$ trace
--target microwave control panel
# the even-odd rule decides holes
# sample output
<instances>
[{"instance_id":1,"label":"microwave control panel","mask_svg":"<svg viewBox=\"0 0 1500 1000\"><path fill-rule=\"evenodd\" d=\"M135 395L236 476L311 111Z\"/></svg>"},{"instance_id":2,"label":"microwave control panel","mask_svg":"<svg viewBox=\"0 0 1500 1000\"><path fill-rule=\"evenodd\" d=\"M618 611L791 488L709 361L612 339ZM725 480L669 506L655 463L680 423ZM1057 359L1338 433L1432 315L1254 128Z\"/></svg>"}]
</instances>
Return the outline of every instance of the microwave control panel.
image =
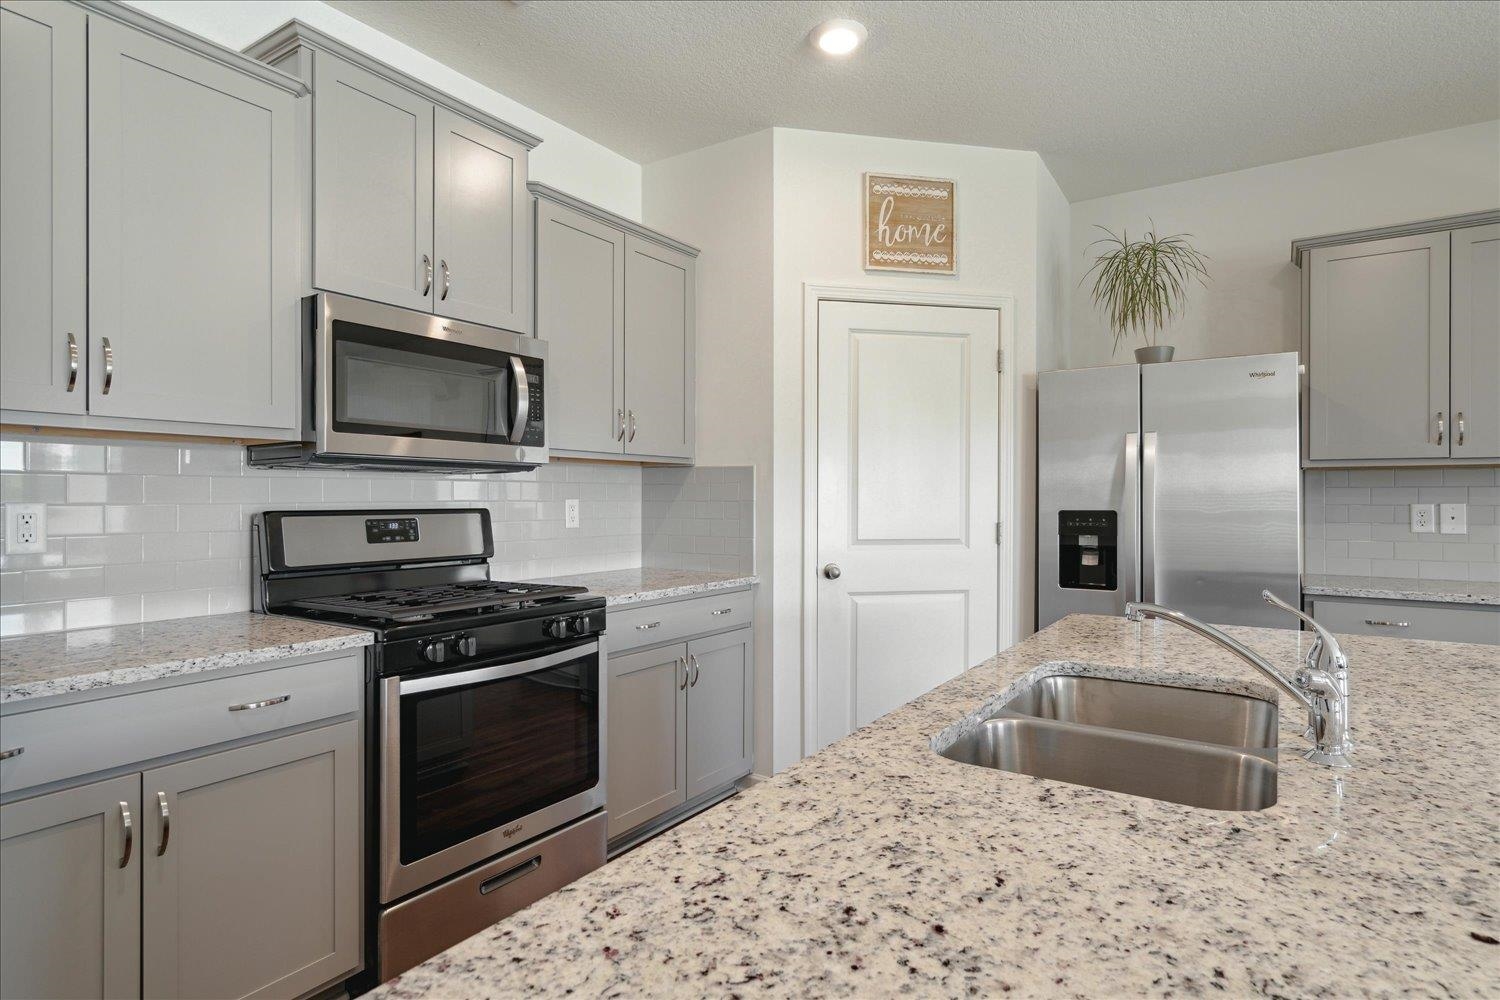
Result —
<instances>
[{"instance_id":1,"label":"microwave control panel","mask_svg":"<svg viewBox=\"0 0 1500 1000\"><path fill-rule=\"evenodd\" d=\"M520 443L524 446L541 447L545 445L544 417L544 399L542 361L534 359L527 359L527 378L529 395L527 425Z\"/></svg>"}]
</instances>

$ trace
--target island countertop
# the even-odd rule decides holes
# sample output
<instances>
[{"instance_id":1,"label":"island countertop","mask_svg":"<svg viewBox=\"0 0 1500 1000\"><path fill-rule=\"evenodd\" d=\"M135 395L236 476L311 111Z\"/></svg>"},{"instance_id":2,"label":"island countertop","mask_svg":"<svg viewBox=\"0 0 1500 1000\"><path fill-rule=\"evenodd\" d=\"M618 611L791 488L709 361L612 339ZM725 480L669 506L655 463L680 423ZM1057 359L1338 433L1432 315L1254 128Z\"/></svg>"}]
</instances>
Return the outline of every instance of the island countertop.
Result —
<instances>
[{"instance_id":1,"label":"island countertop","mask_svg":"<svg viewBox=\"0 0 1500 1000\"><path fill-rule=\"evenodd\" d=\"M1493 647L1349 636L1355 768L1341 772L1302 761L1304 713L1281 697L1278 802L1262 812L1212 811L966 765L940 757L932 747L1036 675L1093 670L1143 681L1214 678L1220 687L1264 687L1255 671L1208 642L1166 622L1074 615L404 974L371 996L394 998L530 995L653 996L1214 996L1495 995L1500 989L1500 843L1494 763L1500 723L1500 662ZM1290 672L1306 648L1306 632L1237 628L1228 630Z\"/></svg>"}]
</instances>

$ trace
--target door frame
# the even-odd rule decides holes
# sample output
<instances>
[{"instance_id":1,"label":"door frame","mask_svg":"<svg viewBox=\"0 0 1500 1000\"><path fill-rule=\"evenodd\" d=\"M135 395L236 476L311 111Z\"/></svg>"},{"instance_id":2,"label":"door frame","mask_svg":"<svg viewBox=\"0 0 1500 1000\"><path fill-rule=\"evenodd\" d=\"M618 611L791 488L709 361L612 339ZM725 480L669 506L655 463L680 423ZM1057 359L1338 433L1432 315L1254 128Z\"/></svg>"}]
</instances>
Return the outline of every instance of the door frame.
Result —
<instances>
[{"instance_id":1,"label":"door frame","mask_svg":"<svg viewBox=\"0 0 1500 1000\"><path fill-rule=\"evenodd\" d=\"M818 618L817 587L809 585L817 573L818 513L819 307L826 302L992 309L999 313L999 343L1005 362L999 376L998 428L999 520L1002 526L997 548L999 593L997 612L997 647L1003 650L1018 641L1022 570L1015 538L1022 522L1018 484L1019 460L1019 380L1017 376L1013 296L1000 293L968 293L826 283L803 282L803 485L800 596L801 608L802 756L817 746L818 658L817 650Z\"/></svg>"}]
</instances>

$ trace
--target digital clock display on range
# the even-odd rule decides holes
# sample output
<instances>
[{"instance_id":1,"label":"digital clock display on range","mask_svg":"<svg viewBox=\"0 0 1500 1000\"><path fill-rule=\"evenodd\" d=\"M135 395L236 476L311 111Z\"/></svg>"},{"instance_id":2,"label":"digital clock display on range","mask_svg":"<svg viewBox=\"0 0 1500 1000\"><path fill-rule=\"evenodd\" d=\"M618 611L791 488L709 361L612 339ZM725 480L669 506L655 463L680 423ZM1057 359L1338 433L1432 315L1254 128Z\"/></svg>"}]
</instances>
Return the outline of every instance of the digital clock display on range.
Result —
<instances>
[{"instance_id":1,"label":"digital clock display on range","mask_svg":"<svg viewBox=\"0 0 1500 1000\"><path fill-rule=\"evenodd\" d=\"M419 540L418 518L372 518L365 521L367 543L374 544L401 542L415 542Z\"/></svg>"}]
</instances>

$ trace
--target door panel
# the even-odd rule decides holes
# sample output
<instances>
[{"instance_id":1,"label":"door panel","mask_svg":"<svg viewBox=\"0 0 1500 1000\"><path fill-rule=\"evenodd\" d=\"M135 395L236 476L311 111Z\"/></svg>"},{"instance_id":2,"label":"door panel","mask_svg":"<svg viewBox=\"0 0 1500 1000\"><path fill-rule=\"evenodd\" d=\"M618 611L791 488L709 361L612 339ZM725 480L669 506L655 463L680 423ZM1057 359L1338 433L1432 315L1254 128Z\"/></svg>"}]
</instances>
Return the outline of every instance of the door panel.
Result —
<instances>
[{"instance_id":1,"label":"door panel","mask_svg":"<svg viewBox=\"0 0 1500 1000\"><path fill-rule=\"evenodd\" d=\"M0 996L33 998L140 997L140 895L141 889L140 774L121 777L0 806ZM129 851L126 847L125 815L128 811L132 830Z\"/></svg>"},{"instance_id":2,"label":"door panel","mask_svg":"<svg viewBox=\"0 0 1500 1000\"><path fill-rule=\"evenodd\" d=\"M647 651L609 658L607 792L610 838L633 828L686 801L687 775L686 771L687 741L686 645L679 643Z\"/></svg>"},{"instance_id":3,"label":"door panel","mask_svg":"<svg viewBox=\"0 0 1500 1000\"><path fill-rule=\"evenodd\" d=\"M314 285L321 288L424 311L432 312L436 262L433 243L434 105L407 90L322 52L315 55L314 156Z\"/></svg>"},{"instance_id":4,"label":"door panel","mask_svg":"<svg viewBox=\"0 0 1500 1000\"><path fill-rule=\"evenodd\" d=\"M994 310L828 302L820 305L818 339L818 565L838 564L839 578L818 577L817 743L824 745L994 654L997 645L999 586L995 525L998 515L998 312Z\"/></svg>"},{"instance_id":5,"label":"door panel","mask_svg":"<svg viewBox=\"0 0 1500 1000\"><path fill-rule=\"evenodd\" d=\"M748 774L752 763L753 652L750 629L743 629L692 641L686 646L693 672L688 693L687 786L686 794L689 799Z\"/></svg>"},{"instance_id":6,"label":"door panel","mask_svg":"<svg viewBox=\"0 0 1500 1000\"><path fill-rule=\"evenodd\" d=\"M1477 458L1500 460L1500 224L1453 231L1452 236L1452 403L1454 422L1451 455L1456 458ZM1461 432L1458 423L1461 414L1463 425Z\"/></svg>"},{"instance_id":7,"label":"door panel","mask_svg":"<svg viewBox=\"0 0 1500 1000\"><path fill-rule=\"evenodd\" d=\"M537 201L537 335L549 345L547 434L550 448L619 453L623 451L625 347L625 240L624 233L558 205L543 200Z\"/></svg>"},{"instance_id":8,"label":"door panel","mask_svg":"<svg viewBox=\"0 0 1500 1000\"><path fill-rule=\"evenodd\" d=\"M359 959L360 887L360 728L351 721L191 760L145 773L143 984L150 997L288 997L302 994L354 969Z\"/></svg>"},{"instance_id":9,"label":"door panel","mask_svg":"<svg viewBox=\"0 0 1500 1000\"><path fill-rule=\"evenodd\" d=\"M83 368L87 349L86 306L86 14L76 6L45 1L0 4L0 220L0 387L0 403L8 409L83 414L87 397ZM79 365L70 390L70 357Z\"/></svg>"},{"instance_id":10,"label":"door panel","mask_svg":"<svg viewBox=\"0 0 1500 1000\"><path fill-rule=\"evenodd\" d=\"M1290 353L1142 366L1142 599L1164 604L1210 623L1288 627L1287 616L1261 601L1261 590L1269 589L1290 603L1300 591L1300 486L1297 354Z\"/></svg>"},{"instance_id":11,"label":"door panel","mask_svg":"<svg viewBox=\"0 0 1500 1000\"><path fill-rule=\"evenodd\" d=\"M1310 252L1309 355L1309 459L1383 459L1448 457L1452 421L1449 404L1449 234L1444 232L1316 249ZM1437 414L1442 413L1449 429L1438 442Z\"/></svg>"},{"instance_id":12,"label":"door panel","mask_svg":"<svg viewBox=\"0 0 1500 1000\"><path fill-rule=\"evenodd\" d=\"M296 422L298 192L294 97L182 49L101 17L91 19L89 50L89 297L90 319L89 411L96 414L291 429ZM105 338L113 357L113 374L107 373Z\"/></svg>"},{"instance_id":13,"label":"door panel","mask_svg":"<svg viewBox=\"0 0 1500 1000\"><path fill-rule=\"evenodd\" d=\"M693 453L694 311L694 263L692 258L643 239L626 235L625 333L627 352L625 375L625 404L633 419L633 432L628 432L624 450L631 455L691 458Z\"/></svg>"},{"instance_id":14,"label":"door panel","mask_svg":"<svg viewBox=\"0 0 1500 1000\"><path fill-rule=\"evenodd\" d=\"M532 332L530 235L532 200L525 188L527 153L525 147L445 108L436 108L434 155L434 242L438 268L433 300L436 313L527 334Z\"/></svg>"}]
</instances>

